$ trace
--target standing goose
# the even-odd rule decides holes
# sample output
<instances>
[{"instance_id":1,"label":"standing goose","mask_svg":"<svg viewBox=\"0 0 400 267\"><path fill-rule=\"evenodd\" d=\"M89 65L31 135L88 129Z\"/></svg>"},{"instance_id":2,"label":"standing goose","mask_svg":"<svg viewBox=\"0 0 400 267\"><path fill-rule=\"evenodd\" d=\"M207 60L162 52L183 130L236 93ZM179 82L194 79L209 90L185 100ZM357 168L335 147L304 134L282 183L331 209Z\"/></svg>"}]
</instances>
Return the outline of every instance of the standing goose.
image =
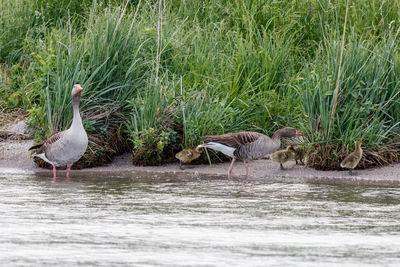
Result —
<instances>
[{"instance_id":1,"label":"standing goose","mask_svg":"<svg viewBox=\"0 0 400 267\"><path fill-rule=\"evenodd\" d=\"M340 164L341 167L344 168L349 169L349 173L350 175L354 175L356 174L351 171L357 166L361 159L363 154L363 151L361 147L362 143L359 141L355 141L355 151L349 154Z\"/></svg>"},{"instance_id":2,"label":"standing goose","mask_svg":"<svg viewBox=\"0 0 400 267\"><path fill-rule=\"evenodd\" d=\"M82 89L81 85L77 84L73 86L72 93L73 117L72 123L69 129L57 133L52 136L43 144L33 146L28 150L39 149L32 155L42 159L53 166L53 178L56 179L56 167L65 166L67 167L67 172L66 177L69 178L70 169L73 164L80 159L85 152L88 144L88 138L85 130L83 126L79 111L79 105Z\"/></svg>"},{"instance_id":3,"label":"standing goose","mask_svg":"<svg viewBox=\"0 0 400 267\"><path fill-rule=\"evenodd\" d=\"M265 135L255 132L245 132L231 133L215 136L209 136L203 137L206 143L198 146L200 147L204 147L219 151L233 159L228 170L228 178L230 179L233 174L232 172L234 163L236 159L243 160L246 170L246 176L248 179L249 173L248 164L248 160L258 158L277 151L280 147L280 137L291 137L300 136L303 134L292 127L286 127L276 131L271 138Z\"/></svg>"}]
</instances>

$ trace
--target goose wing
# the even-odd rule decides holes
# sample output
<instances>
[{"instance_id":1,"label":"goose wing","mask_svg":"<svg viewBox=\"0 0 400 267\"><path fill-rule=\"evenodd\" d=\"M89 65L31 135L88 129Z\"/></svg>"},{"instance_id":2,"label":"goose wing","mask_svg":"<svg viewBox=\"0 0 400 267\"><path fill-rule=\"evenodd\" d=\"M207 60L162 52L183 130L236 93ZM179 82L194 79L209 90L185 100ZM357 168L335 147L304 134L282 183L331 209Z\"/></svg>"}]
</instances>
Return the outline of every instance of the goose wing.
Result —
<instances>
[{"instance_id":1,"label":"goose wing","mask_svg":"<svg viewBox=\"0 0 400 267\"><path fill-rule=\"evenodd\" d=\"M49 138L47 140L45 143L33 146L30 148L28 149L30 150L35 149L39 149L36 151L36 155L37 154L45 153L47 149L51 148L53 146L62 138L66 131L61 131L63 132L59 132L53 135Z\"/></svg>"},{"instance_id":2,"label":"goose wing","mask_svg":"<svg viewBox=\"0 0 400 267\"><path fill-rule=\"evenodd\" d=\"M261 138L261 137L265 135L255 132L251 132L247 131L248 132L229 133L221 135L211 136L205 136L204 139L205 142L213 142L222 144L236 149L254 142Z\"/></svg>"}]
</instances>

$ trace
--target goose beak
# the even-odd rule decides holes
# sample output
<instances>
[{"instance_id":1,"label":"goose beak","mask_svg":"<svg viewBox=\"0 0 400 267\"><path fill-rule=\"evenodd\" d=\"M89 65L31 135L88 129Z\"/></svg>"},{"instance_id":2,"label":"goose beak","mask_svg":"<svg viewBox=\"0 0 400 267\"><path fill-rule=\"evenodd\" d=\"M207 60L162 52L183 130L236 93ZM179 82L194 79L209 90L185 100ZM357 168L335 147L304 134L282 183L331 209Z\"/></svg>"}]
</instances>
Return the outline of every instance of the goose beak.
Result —
<instances>
[{"instance_id":1,"label":"goose beak","mask_svg":"<svg viewBox=\"0 0 400 267\"><path fill-rule=\"evenodd\" d=\"M77 93L81 93L83 89L81 86L82 85L77 84L75 85L76 91Z\"/></svg>"},{"instance_id":2,"label":"goose beak","mask_svg":"<svg viewBox=\"0 0 400 267\"><path fill-rule=\"evenodd\" d=\"M302 133L301 132L296 130L296 135L298 136L302 136Z\"/></svg>"}]
</instances>

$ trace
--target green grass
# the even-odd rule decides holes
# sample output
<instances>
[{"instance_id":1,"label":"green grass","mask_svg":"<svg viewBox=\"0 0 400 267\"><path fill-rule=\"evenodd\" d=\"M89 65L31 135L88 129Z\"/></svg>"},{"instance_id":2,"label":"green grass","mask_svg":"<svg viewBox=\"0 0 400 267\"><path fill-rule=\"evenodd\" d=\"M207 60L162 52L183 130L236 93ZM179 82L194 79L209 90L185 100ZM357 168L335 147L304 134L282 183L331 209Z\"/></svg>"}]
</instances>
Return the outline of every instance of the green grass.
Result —
<instances>
[{"instance_id":1,"label":"green grass","mask_svg":"<svg viewBox=\"0 0 400 267\"><path fill-rule=\"evenodd\" d=\"M38 72L35 86L39 92L37 102L31 110L29 124L35 131L37 139L43 139L55 132L69 128L72 118L71 92L73 84L80 83L84 89L81 102L81 108L84 125L89 134L100 138L100 146L104 146L114 133L120 130L122 122L128 119L128 102L144 84L150 63L146 60L147 46L147 37L136 33L142 26L141 22L134 19L134 14L128 14L121 8L108 8L97 13L96 7L92 7L92 14L87 21L83 30L77 30L72 21L51 30L31 54L33 58L33 64ZM99 146L99 141L92 140L89 145ZM115 149L112 144L107 144Z\"/></svg>"},{"instance_id":2,"label":"green grass","mask_svg":"<svg viewBox=\"0 0 400 267\"><path fill-rule=\"evenodd\" d=\"M389 145L398 140L400 131L399 123L400 85L398 78L397 60L396 55L398 39L396 33L389 33L383 40L375 42L368 40L358 40L351 32L344 50L336 110L332 118L332 111L334 104L334 95L337 79L340 45L338 38L330 38L321 48L315 62L307 67L303 73L303 81L298 87L306 117L305 126L305 134L311 143L322 149L311 155L310 166L324 169L339 168L339 164L346 151L353 149L353 144L356 139L362 141L364 149L368 151L378 151L381 147ZM365 161L374 161L373 156L364 158Z\"/></svg>"}]
</instances>

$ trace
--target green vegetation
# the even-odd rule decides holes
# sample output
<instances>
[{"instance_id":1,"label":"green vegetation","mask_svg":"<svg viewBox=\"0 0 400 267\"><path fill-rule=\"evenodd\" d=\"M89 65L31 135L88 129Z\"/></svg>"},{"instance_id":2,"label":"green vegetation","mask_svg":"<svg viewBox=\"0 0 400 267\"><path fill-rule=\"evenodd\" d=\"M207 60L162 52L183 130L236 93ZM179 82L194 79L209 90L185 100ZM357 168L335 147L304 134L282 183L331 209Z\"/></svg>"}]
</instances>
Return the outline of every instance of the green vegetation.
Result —
<instances>
[{"instance_id":1,"label":"green vegetation","mask_svg":"<svg viewBox=\"0 0 400 267\"><path fill-rule=\"evenodd\" d=\"M303 82L298 86L304 109L304 113L307 117L304 129L311 143L316 145L309 156L308 166L323 169L340 169L339 165L340 161L332 161L331 158L345 158L346 151L353 150L352 144L354 140L362 140L365 154L363 166L380 165L396 159L396 148L384 149L383 153L375 153L388 145L398 142L400 115L399 110L400 90L399 69L395 66L397 38L390 33L382 40L375 42L368 40L361 40L351 37L344 51L336 109L332 117L337 74L340 42L336 41L327 42L316 57L315 62L303 70Z\"/></svg>"},{"instance_id":2,"label":"green vegetation","mask_svg":"<svg viewBox=\"0 0 400 267\"><path fill-rule=\"evenodd\" d=\"M29 124L35 131L37 141L43 140L54 132L67 128L72 120L70 94L73 83L81 83L84 89L81 107L85 126L89 134L89 149L80 163L82 167L102 164L116 154L132 150L134 164L159 164L172 160L177 150L196 146L204 135L244 130L254 130L269 134L284 126L293 126L303 131L309 143L309 166L321 169L336 169L346 150L351 150L355 139L361 140L366 151L362 166L382 165L398 159L399 112L400 62L398 33L400 25L400 3L396 1L349 1L340 79L337 95L335 91L341 52L341 42L346 14L346 1L308 0L274 1L246 0L194 1L179 0L161 1L79 1L5 0L0 3L0 112L8 112L16 108L23 108L29 112Z\"/></svg>"}]
</instances>

